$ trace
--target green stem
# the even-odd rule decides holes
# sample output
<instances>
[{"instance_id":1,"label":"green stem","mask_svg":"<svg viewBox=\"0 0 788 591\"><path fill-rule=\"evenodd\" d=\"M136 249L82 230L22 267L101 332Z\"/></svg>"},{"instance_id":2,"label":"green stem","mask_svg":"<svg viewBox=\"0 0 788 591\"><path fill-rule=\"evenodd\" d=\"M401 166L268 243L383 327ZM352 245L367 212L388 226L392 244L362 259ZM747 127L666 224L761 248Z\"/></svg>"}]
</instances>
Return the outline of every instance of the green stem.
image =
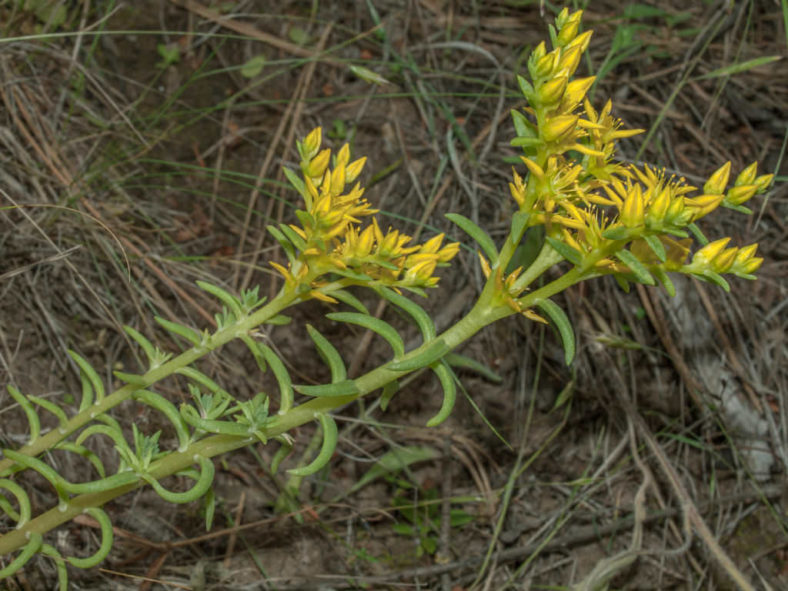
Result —
<instances>
[{"instance_id":1,"label":"green stem","mask_svg":"<svg viewBox=\"0 0 788 591\"><path fill-rule=\"evenodd\" d=\"M128 399L135 393L173 374L178 370L189 365L227 343L240 337L278 314L298 298L294 290L285 288L269 303L243 319L218 331L209 337L203 345L190 348L168 362L141 375L141 384L127 384L95 404L75 415L64 424L37 439L33 442L17 450L18 453L34 457L50 449L94 419ZM8 474L15 464L12 460L5 458L0 461L0 475Z\"/></svg>"},{"instance_id":2,"label":"green stem","mask_svg":"<svg viewBox=\"0 0 788 591\"><path fill-rule=\"evenodd\" d=\"M116 498L145 485L147 481L140 476L135 482L104 491L79 495L29 521L19 528L0 537L0 556L17 550L25 545L33 533L43 534L68 521L92 507L99 507ZM359 393L347 396L315 398L293 408L285 414L273 418L263 435L270 439L314 420L317 414L334 411L357 399L381 388L391 381L403 377L404 372L391 370L384 365L355 379ZM171 453L152 464L146 476L158 480L187 469L201 458L211 458L255 443L257 438L226 435L214 435L193 443L184 451ZM509 307L490 305L496 292L492 278L487 284L472 310L457 323L438 336L450 349L454 349L486 326L515 313ZM575 268L566 274L523 298L524 302L552 296L586 277ZM282 310L291 300L277 299L269 304L267 313L262 309L240 324L233 327L233 332L250 329ZM194 360L187 352L169 363L169 374L182 365L172 363L183 359ZM407 353L402 359L416 357L429 345L429 342ZM232 340L220 331L214 338L220 337L223 343ZM109 398L118 396L125 387Z\"/></svg>"}]
</instances>

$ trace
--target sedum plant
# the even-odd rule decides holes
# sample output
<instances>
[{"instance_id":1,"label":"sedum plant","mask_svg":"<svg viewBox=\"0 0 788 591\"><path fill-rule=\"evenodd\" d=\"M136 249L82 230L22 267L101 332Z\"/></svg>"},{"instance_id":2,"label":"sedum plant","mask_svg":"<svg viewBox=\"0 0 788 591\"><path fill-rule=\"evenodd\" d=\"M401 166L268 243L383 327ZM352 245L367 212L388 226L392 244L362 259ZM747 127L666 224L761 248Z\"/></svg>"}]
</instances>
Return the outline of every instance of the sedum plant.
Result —
<instances>
[{"instance_id":1,"label":"sedum plant","mask_svg":"<svg viewBox=\"0 0 788 591\"><path fill-rule=\"evenodd\" d=\"M184 503L204 499L208 526L213 514L213 457L257 443L278 445L271 469L275 471L293 447L292 429L316 421L323 435L320 450L307 465L289 470L295 476L313 475L330 461L337 442L337 427L331 413L360 397L379 394L384 411L403 376L429 368L443 388L443 402L428 426L440 425L453 409L457 379L452 370L449 353L488 324L516 315L556 326L569 364L574 354L574 333L567 317L552 298L579 282L610 274L626 290L630 283L661 285L672 295L671 273L684 273L729 289L725 275L751 279L763 260L755 256L757 245L731 246L729 237L708 242L695 223L721 206L750 214L744 203L768 188L773 175L758 175L755 162L732 179L730 161L721 167L698 189L656 167L616 161L616 141L641 132L624 128L613 115L610 101L597 110L586 96L595 78L574 76L591 37L591 31L580 32L581 11L562 10L550 30L551 52L542 42L527 59L528 76L517 79L528 107L512 113L516 135L511 144L522 148L521 165L513 169L509 190L516 205L505 240L497 244L471 220L455 212L446 216L475 241L486 283L467 315L439 335L430 316L410 295L423 296L438 284L437 270L457 256L459 243L446 243L442 233L420 244L396 229L382 228L358 181L366 159L352 160L347 144L334 155L323 147L320 127L297 143L301 171L286 170L287 178L304 201L294 223L268 227L288 260L269 263L284 279L280 291L268 302L255 289L236 295L209 283L197 282L221 304L216 331L201 330L156 318L182 345L180 352L164 351L134 329L125 329L146 355L148 367L142 374L114 373L124 385L111 393L92 365L74 351L68 352L80 370L82 391L76 410L7 386L29 421L28 442L16 449L3 449L0 464L0 502L5 528L0 538L0 579L13 575L36 554L48 555L56 563L62 588L66 586L68 565L86 569L101 563L113 546L113 528L104 504L143 486L150 486L165 502ZM333 304L328 319L369 329L391 348L391 360L358 377L349 378L340 351L313 326L307 332L330 371L330 384L295 385L284 363L257 331L261 326L287 323L286 311L312 299ZM241 400L198 369L200 359L233 341L243 341L262 372L271 371L279 387L276 393L261 392L251 399ZM48 533L84 512L100 524L101 542L90 557L64 556L46 540ZM130 399L162 414L177 438L177 448L161 448L158 433L125 430L109 411ZM397 329L371 314L352 291L365 288L405 313L420 329L422 343L408 351ZM58 498L55 506L35 516L21 477L30 469L44 477ZM74 483L47 459L52 450L82 456L93 466L94 480ZM516 266L516 250L529 228L543 228L544 239L537 256L527 267ZM177 407L157 390L157 383L174 375L187 385L191 399ZM112 470L90 448L95 438L109 439L118 456ZM186 477L186 490L173 491L161 482L170 475ZM52 414L58 426L43 432L39 413Z\"/></svg>"}]
</instances>

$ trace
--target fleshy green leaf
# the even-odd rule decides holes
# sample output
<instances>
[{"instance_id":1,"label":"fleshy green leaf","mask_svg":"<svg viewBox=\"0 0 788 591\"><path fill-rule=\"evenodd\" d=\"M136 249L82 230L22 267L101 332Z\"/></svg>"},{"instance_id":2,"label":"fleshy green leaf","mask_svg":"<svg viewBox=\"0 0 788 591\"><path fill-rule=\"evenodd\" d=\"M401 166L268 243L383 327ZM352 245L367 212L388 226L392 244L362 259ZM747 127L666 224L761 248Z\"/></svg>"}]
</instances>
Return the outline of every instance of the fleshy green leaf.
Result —
<instances>
[{"instance_id":1,"label":"fleshy green leaf","mask_svg":"<svg viewBox=\"0 0 788 591\"><path fill-rule=\"evenodd\" d=\"M426 427L433 427L439 425L447 419L454 407L456 400L456 389L455 376L447 364L441 360L430 366L438 378L442 387L444 396L441 407L437 414L426 423Z\"/></svg>"},{"instance_id":2,"label":"fleshy green leaf","mask_svg":"<svg viewBox=\"0 0 788 591\"><path fill-rule=\"evenodd\" d=\"M397 380L393 380L385 385L382 392L380 399L380 406L381 410L386 411L389 404L394 395L399 391L399 384Z\"/></svg>"},{"instance_id":3,"label":"fleshy green leaf","mask_svg":"<svg viewBox=\"0 0 788 591\"><path fill-rule=\"evenodd\" d=\"M521 240L524 233L527 228L527 225L530 218L530 212L522 211L518 211L512 216L511 233L511 238L514 245Z\"/></svg>"},{"instance_id":4,"label":"fleshy green leaf","mask_svg":"<svg viewBox=\"0 0 788 591\"><path fill-rule=\"evenodd\" d=\"M363 303L358 298L348 291L340 289L331 291L331 297L355 309L360 313L369 315L369 311Z\"/></svg>"},{"instance_id":5,"label":"fleshy green leaf","mask_svg":"<svg viewBox=\"0 0 788 591\"><path fill-rule=\"evenodd\" d=\"M347 374L345 365L337 349L318 331L311 325L307 324L306 327L310 337L315 344L321 357L329 367L331 374L332 383L336 383L341 382L346 379Z\"/></svg>"},{"instance_id":6,"label":"fleshy green leaf","mask_svg":"<svg viewBox=\"0 0 788 591\"><path fill-rule=\"evenodd\" d=\"M400 357L404 355L404 344L401 338L395 329L389 324L382 320L372 316L365 314L349 312L339 312L326 315L329 319L340 322L344 322L358 325L374 332L386 340L394 351L395 357Z\"/></svg>"},{"instance_id":7,"label":"fleshy green leaf","mask_svg":"<svg viewBox=\"0 0 788 591\"><path fill-rule=\"evenodd\" d=\"M477 373L491 382L498 384L502 383L503 379L501 376L485 365L469 357L454 352L448 354L443 358L451 367L456 368L465 369Z\"/></svg>"},{"instance_id":8,"label":"fleshy green leaf","mask_svg":"<svg viewBox=\"0 0 788 591\"><path fill-rule=\"evenodd\" d=\"M653 235L644 236L644 240L659 259L663 264L666 260L666 252L664 246L661 241L657 236Z\"/></svg>"},{"instance_id":9,"label":"fleshy green leaf","mask_svg":"<svg viewBox=\"0 0 788 591\"><path fill-rule=\"evenodd\" d=\"M337 444L338 436L338 432L336 424L332 417L325 413L321 413L316 416L320 422L323 433L323 440L320 452L309 465L299 468L288 470L291 475L301 477L311 475L317 472L329 463Z\"/></svg>"},{"instance_id":10,"label":"fleshy green leaf","mask_svg":"<svg viewBox=\"0 0 788 591\"><path fill-rule=\"evenodd\" d=\"M630 233L630 229L625 226L616 226L609 228L602 232L602 237L609 240L623 240L629 237Z\"/></svg>"},{"instance_id":11,"label":"fleshy green leaf","mask_svg":"<svg viewBox=\"0 0 788 591\"><path fill-rule=\"evenodd\" d=\"M279 229L269 224L267 227L268 232L276 239L284 251L288 259L292 264L295 259L296 255L293 245Z\"/></svg>"},{"instance_id":12,"label":"fleshy green leaf","mask_svg":"<svg viewBox=\"0 0 788 591\"><path fill-rule=\"evenodd\" d=\"M182 337L196 347L200 346L202 343L202 337L198 332L191 328L170 321L160 317L156 316L154 320L167 331Z\"/></svg>"},{"instance_id":13,"label":"fleshy green leaf","mask_svg":"<svg viewBox=\"0 0 788 591\"><path fill-rule=\"evenodd\" d=\"M222 288L210 283L202 281L196 281L197 286L204 291L212 295L221 301L234 315L236 320L241 318L244 316L238 298Z\"/></svg>"},{"instance_id":14,"label":"fleshy green leaf","mask_svg":"<svg viewBox=\"0 0 788 591\"><path fill-rule=\"evenodd\" d=\"M640 261L636 256L626 249L623 249L615 253L616 258L617 258L627 266L640 283L647 285L655 285L656 283L653 277L645 266Z\"/></svg>"},{"instance_id":15,"label":"fleshy green leaf","mask_svg":"<svg viewBox=\"0 0 788 591\"><path fill-rule=\"evenodd\" d=\"M338 382L334 382L330 384L314 385L295 385L294 389L298 392L305 395L315 397L333 397L354 395L360 392L354 380L348 379Z\"/></svg>"},{"instance_id":16,"label":"fleshy green leaf","mask_svg":"<svg viewBox=\"0 0 788 591\"><path fill-rule=\"evenodd\" d=\"M470 219L457 213L449 213L444 216L451 221L469 235L479 246L485 255L490 261L492 265L498 260L498 251L493 241L486 232Z\"/></svg>"},{"instance_id":17,"label":"fleshy green leaf","mask_svg":"<svg viewBox=\"0 0 788 591\"><path fill-rule=\"evenodd\" d=\"M419 328L425 343L435 338L436 334L436 330L433 321L427 312L420 306L411 300L387 288L382 288L378 291L384 298L406 312L415 322Z\"/></svg>"},{"instance_id":18,"label":"fleshy green leaf","mask_svg":"<svg viewBox=\"0 0 788 591\"><path fill-rule=\"evenodd\" d=\"M567 365L571 364L575 353L575 342L573 329L568 317L561 307L548 299L541 299L536 301L536 306L550 318L558 330L562 340L565 354L565 361Z\"/></svg>"},{"instance_id":19,"label":"fleshy green leaf","mask_svg":"<svg viewBox=\"0 0 788 591\"><path fill-rule=\"evenodd\" d=\"M442 339L437 339L432 341L424 347L422 351L415 356L391 362L386 367L391 370L396 371L411 371L429 366L443 357L450 349Z\"/></svg>"},{"instance_id":20,"label":"fleshy green leaf","mask_svg":"<svg viewBox=\"0 0 788 591\"><path fill-rule=\"evenodd\" d=\"M576 266L580 266L583 259L581 253L574 248L568 245L562 241L549 236L548 235L545 239L549 245L565 259Z\"/></svg>"}]
</instances>

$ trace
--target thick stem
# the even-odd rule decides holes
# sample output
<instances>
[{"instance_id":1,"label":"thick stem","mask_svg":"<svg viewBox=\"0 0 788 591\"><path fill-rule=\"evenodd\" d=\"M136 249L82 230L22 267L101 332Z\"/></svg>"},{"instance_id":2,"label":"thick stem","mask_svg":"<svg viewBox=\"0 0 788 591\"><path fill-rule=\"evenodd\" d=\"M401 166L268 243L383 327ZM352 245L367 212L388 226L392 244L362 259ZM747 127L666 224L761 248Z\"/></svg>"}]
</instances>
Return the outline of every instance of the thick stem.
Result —
<instances>
[{"instance_id":1,"label":"thick stem","mask_svg":"<svg viewBox=\"0 0 788 591\"><path fill-rule=\"evenodd\" d=\"M138 384L127 384L83 411L75 415L65 424L40 437L33 442L17 450L19 453L34 457L52 448L88 423L131 397L134 393L151 385L173 374L178 370L191 364L204 356L277 315L297 299L294 290L283 289L271 302L240 321L224 328L209 337L204 345L192 347L166 363L141 375L142 382ZM0 475L5 474L14 466L14 462L5 457L0 463Z\"/></svg>"},{"instance_id":2,"label":"thick stem","mask_svg":"<svg viewBox=\"0 0 788 591\"><path fill-rule=\"evenodd\" d=\"M43 534L68 521L92 507L100 507L113 499L145 485L145 480L140 477L136 482L98 493L78 495L63 506L49 510L28 522L22 527L0 537L0 556L14 551L25 545L31 533ZM361 397L377 390L395 379L403 377L409 372L393 371L383 366L355 379L360 393L350 396L315 398L273 419L263 435L269 438L285 433L298 426L314 420L317 413L335 410ZM157 479L177 473L195 464L197 457L212 457L247 446L258 440L252 437L242 437L223 435L214 435L196 442L182 452L173 452L153 463L148 474ZM502 307L492 308L486 302L489 298L486 288L479 300L471 311L457 323L439 336L452 349L471 337L483 327L513 313L510 309ZM191 363L195 358L183 354L168 364L171 368L167 375L183 365L172 365L176 360L189 359ZM414 357L421 353L427 345L423 345L407 354L403 359ZM254 326L251 318L243 324L245 331ZM119 397L126 387L111 396ZM282 309L283 304L275 313Z\"/></svg>"}]
</instances>

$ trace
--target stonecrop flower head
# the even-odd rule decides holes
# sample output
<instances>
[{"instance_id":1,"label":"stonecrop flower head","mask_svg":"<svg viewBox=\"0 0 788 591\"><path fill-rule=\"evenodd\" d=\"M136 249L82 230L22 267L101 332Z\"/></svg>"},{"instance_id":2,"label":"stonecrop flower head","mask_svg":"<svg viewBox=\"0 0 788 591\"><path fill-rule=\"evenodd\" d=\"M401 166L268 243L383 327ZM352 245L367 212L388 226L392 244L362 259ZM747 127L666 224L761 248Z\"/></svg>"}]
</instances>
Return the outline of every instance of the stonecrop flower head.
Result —
<instances>
[{"instance_id":1,"label":"stonecrop flower head","mask_svg":"<svg viewBox=\"0 0 788 591\"><path fill-rule=\"evenodd\" d=\"M321 149L323 131L318 126L297 144L300 161L301 176L286 168L287 177L304 199L305 209L295 211L300 224L283 225L268 229L282 245L288 258L286 266L271 261L272 266L285 278L287 285L296 286L319 299L334 301L319 289L327 283L321 277L331 273L344 277L346 285L355 282L417 291L438 285L435 269L448 263L459 251L459 242L443 245L444 235L440 234L421 244L412 244L412 238L390 228L384 233L374 215L378 212L363 198L364 190L358 182L349 189L362 171L366 158L350 161L350 147L345 143L331 162L331 149ZM372 221L362 229L362 219L372 216Z\"/></svg>"},{"instance_id":2,"label":"stonecrop flower head","mask_svg":"<svg viewBox=\"0 0 788 591\"><path fill-rule=\"evenodd\" d=\"M643 132L637 129L625 129L612 114L611 100L598 112L586 96L595 78L573 76L591 39L592 31L580 32L582 10L571 13L565 7L549 30L553 48L549 53L544 42L534 49L527 63L529 79L518 76L519 86L529 105L522 111L512 111L516 135L511 144L523 148L521 159L527 170L525 178L514 169L510 192L519 209L512 226L518 241L529 226L545 225L547 244L587 276L613 274L625 289L630 281L654 285L658 279L672 294L673 288L666 271L690 274L728 288L723 272L751 280L763 260L754 256L758 245L727 248L729 237L708 243L695 223L721 206L750 214L744 203L768 188L774 176L757 174L757 163L753 163L738 175L733 187L727 188L732 164L727 162L708 178L700 192L683 178L667 175L664 170L615 162L617 141ZM500 284L516 286L518 281L501 276ZM518 293L507 290L515 310ZM688 263L695 241L701 245Z\"/></svg>"}]
</instances>

